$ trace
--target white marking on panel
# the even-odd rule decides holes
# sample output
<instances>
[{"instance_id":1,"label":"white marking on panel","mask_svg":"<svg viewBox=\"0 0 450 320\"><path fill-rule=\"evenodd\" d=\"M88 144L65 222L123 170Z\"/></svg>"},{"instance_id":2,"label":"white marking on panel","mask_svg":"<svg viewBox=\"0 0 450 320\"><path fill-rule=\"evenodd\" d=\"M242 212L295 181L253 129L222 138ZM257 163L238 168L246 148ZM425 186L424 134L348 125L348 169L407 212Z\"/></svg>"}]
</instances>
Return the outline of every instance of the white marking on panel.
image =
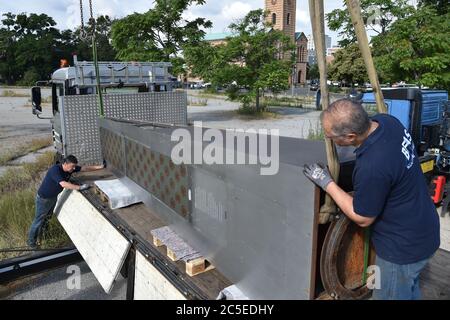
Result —
<instances>
[{"instance_id":1,"label":"white marking on panel","mask_svg":"<svg viewBox=\"0 0 450 320\"><path fill-rule=\"evenodd\" d=\"M108 221L80 192L76 191L65 190L60 196L55 211L59 221L86 262L89 266L106 293L110 292L126 258L129 249L131 245L129 241L118 232Z\"/></svg>"},{"instance_id":2,"label":"white marking on panel","mask_svg":"<svg viewBox=\"0 0 450 320\"><path fill-rule=\"evenodd\" d=\"M186 300L186 297L162 275L138 250L136 253L135 275L134 298L136 300Z\"/></svg>"}]
</instances>

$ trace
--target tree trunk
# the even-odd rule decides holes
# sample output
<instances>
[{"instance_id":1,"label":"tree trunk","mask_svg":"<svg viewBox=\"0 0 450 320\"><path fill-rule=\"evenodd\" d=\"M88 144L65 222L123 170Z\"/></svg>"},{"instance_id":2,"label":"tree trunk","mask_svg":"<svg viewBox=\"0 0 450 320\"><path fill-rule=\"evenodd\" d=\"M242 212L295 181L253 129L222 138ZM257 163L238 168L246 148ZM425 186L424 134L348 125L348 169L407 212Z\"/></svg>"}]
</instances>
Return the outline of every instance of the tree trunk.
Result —
<instances>
[{"instance_id":1,"label":"tree trunk","mask_svg":"<svg viewBox=\"0 0 450 320\"><path fill-rule=\"evenodd\" d=\"M259 112L260 110L260 97L259 88L257 88L256 91L256 102L255 100L256 107L256 111Z\"/></svg>"}]
</instances>

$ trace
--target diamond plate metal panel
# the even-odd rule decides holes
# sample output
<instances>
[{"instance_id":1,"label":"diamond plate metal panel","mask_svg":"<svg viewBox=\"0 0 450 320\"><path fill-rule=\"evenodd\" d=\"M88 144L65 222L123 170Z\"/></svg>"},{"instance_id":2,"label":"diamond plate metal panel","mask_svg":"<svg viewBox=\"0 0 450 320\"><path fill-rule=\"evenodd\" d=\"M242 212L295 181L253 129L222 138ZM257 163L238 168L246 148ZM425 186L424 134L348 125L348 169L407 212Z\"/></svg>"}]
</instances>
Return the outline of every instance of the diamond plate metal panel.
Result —
<instances>
[{"instance_id":1,"label":"diamond plate metal panel","mask_svg":"<svg viewBox=\"0 0 450 320\"><path fill-rule=\"evenodd\" d=\"M123 138L119 135L107 130L100 128L100 137L104 158L108 160L108 164L116 168L121 172L125 172L124 153L124 149Z\"/></svg>"},{"instance_id":2,"label":"diamond plate metal panel","mask_svg":"<svg viewBox=\"0 0 450 320\"><path fill-rule=\"evenodd\" d=\"M68 96L60 98L60 103L64 126L63 133L63 141L66 155L71 154L76 155L81 163L86 164L100 163L102 160L102 154L100 146L100 141L98 119L98 113L96 96L92 95L84 96Z\"/></svg>"},{"instance_id":3,"label":"diamond plate metal panel","mask_svg":"<svg viewBox=\"0 0 450 320\"><path fill-rule=\"evenodd\" d=\"M156 197L181 216L187 220L189 211L188 188L189 190L187 170L186 165L175 165L169 157L155 151L143 145L125 138L127 176L150 193Z\"/></svg>"},{"instance_id":4,"label":"diamond plate metal panel","mask_svg":"<svg viewBox=\"0 0 450 320\"><path fill-rule=\"evenodd\" d=\"M82 164L86 164L101 163L103 158L101 148L98 120L98 104L96 95L86 95L82 96L66 96L60 98L60 106L63 126L62 130L65 154L74 154ZM187 97L186 92L176 91L174 92L161 92L122 94L109 94L104 96L105 117L132 120L137 120L160 123L181 124L187 124Z\"/></svg>"}]
</instances>

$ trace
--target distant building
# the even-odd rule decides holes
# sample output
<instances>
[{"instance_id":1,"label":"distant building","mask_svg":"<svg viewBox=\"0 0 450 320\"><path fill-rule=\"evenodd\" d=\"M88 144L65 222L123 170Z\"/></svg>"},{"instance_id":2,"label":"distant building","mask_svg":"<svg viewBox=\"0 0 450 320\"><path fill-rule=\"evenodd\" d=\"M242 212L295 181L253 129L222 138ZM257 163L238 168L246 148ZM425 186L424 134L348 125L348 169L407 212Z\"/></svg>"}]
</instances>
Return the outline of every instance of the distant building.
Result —
<instances>
[{"instance_id":1,"label":"distant building","mask_svg":"<svg viewBox=\"0 0 450 320\"><path fill-rule=\"evenodd\" d=\"M325 41L326 47L327 49L332 47L332 40L330 36L326 35L325 36Z\"/></svg>"},{"instance_id":2,"label":"distant building","mask_svg":"<svg viewBox=\"0 0 450 320\"><path fill-rule=\"evenodd\" d=\"M335 57L335 53L342 49L339 47L332 47L327 49L327 53L326 57L327 63L331 63L333 62Z\"/></svg>"},{"instance_id":3,"label":"distant building","mask_svg":"<svg viewBox=\"0 0 450 320\"><path fill-rule=\"evenodd\" d=\"M210 42L212 46L213 45L217 45L222 44L226 42L226 38L232 36L232 33L230 32L224 32L222 33L211 33L207 34L204 36L204 40Z\"/></svg>"},{"instance_id":4,"label":"distant building","mask_svg":"<svg viewBox=\"0 0 450 320\"><path fill-rule=\"evenodd\" d=\"M295 28L296 22L296 0L265 0L265 10L269 10L268 20L273 24L275 29L283 31L288 36L289 36L296 45L296 49L295 53L296 61L290 82L296 84L306 84L306 77L308 58L308 40L306 36L303 32L296 32Z\"/></svg>"},{"instance_id":5,"label":"distant building","mask_svg":"<svg viewBox=\"0 0 450 320\"><path fill-rule=\"evenodd\" d=\"M316 64L317 64L317 56L313 37L310 33L307 37L308 41L308 61L309 65ZM332 39L329 35L325 35L325 50L328 50L327 49L332 47ZM327 55L326 51L325 52Z\"/></svg>"},{"instance_id":6,"label":"distant building","mask_svg":"<svg viewBox=\"0 0 450 320\"><path fill-rule=\"evenodd\" d=\"M313 49L308 49L308 64L310 65L317 64L317 58L316 51Z\"/></svg>"}]
</instances>

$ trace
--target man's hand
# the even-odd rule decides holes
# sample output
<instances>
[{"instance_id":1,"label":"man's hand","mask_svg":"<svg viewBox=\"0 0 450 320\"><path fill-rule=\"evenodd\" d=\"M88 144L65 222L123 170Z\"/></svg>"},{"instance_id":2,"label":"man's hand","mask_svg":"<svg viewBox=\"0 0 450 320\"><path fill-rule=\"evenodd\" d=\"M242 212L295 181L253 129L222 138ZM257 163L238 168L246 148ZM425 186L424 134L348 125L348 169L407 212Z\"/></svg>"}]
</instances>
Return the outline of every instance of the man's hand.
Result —
<instances>
[{"instance_id":1,"label":"man's hand","mask_svg":"<svg viewBox=\"0 0 450 320\"><path fill-rule=\"evenodd\" d=\"M326 166L320 163L314 163L316 164L308 165L304 165L304 169L303 172L308 179L309 179L324 190L325 192L327 187L333 180L329 171L326 167Z\"/></svg>"},{"instance_id":2,"label":"man's hand","mask_svg":"<svg viewBox=\"0 0 450 320\"><path fill-rule=\"evenodd\" d=\"M90 185L86 184L82 184L81 186L80 184L79 191L83 191L89 189L90 187Z\"/></svg>"}]
</instances>

